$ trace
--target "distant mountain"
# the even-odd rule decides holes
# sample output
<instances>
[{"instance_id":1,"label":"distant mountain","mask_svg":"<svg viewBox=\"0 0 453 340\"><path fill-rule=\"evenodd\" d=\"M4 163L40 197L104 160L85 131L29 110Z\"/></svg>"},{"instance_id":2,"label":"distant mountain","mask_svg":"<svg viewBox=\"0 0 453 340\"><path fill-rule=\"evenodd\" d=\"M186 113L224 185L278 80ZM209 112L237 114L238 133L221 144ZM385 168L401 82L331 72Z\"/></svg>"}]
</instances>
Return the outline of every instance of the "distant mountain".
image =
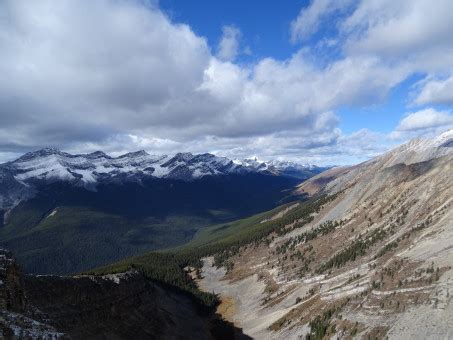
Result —
<instances>
[{"instance_id":1,"label":"distant mountain","mask_svg":"<svg viewBox=\"0 0 453 340\"><path fill-rule=\"evenodd\" d=\"M133 152L117 157L112 157L100 151L92 153L74 155L54 149L44 149L24 155L16 160L0 165L0 244L12 250L26 270L33 273L69 273L88 269L147 251L180 245L188 241L202 228L211 224L225 222L272 208L294 198L293 189L305 179L319 173L323 168L298 167L293 164L267 164L263 167L245 163L239 164L228 159L209 154L178 153L174 155L151 155L143 151Z\"/></svg>"},{"instance_id":2,"label":"distant mountain","mask_svg":"<svg viewBox=\"0 0 453 340\"><path fill-rule=\"evenodd\" d=\"M270 175L292 177L305 180L325 170L326 168L281 161L261 162L254 160L233 161L224 157L218 157L209 153L194 155L190 153L178 153L173 156L165 155L151 155L144 151L131 152L118 157L111 157L101 151L85 154L79 154L73 155L56 149L46 148L41 150L28 153L14 161L0 165L0 208L11 208L22 200L31 197L35 192L34 187L36 183L49 183L64 181L93 190L100 184L132 182L138 183L148 178L159 178L192 181L207 176L220 176L225 175L258 173Z\"/></svg>"},{"instance_id":3,"label":"distant mountain","mask_svg":"<svg viewBox=\"0 0 453 340\"><path fill-rule=\"evenodd\" d=\"M277 175L297 178L305 180L330 168L331 167L320 167L315 165L309 164L302 164L290 161L273 160L267 161L260 161L256 159L250 159L234 160L235 163L248 169L252 169L256 171L265 171Z\"/></svg>"}]
</instances>

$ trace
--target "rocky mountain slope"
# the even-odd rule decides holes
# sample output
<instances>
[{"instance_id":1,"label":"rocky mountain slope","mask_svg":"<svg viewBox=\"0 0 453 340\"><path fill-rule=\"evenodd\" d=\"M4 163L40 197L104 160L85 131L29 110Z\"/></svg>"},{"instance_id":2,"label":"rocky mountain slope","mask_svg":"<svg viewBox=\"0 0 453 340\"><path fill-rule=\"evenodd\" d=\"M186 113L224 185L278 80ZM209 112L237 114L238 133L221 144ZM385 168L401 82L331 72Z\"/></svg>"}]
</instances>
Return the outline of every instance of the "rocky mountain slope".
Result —
<instances>
[{"instance_id":1,"label":"rocky mountain slope","mask_svg":"<svg viewBox=\"0 0 453 340\"><path fill-rule=\"evenodd\" d=\"M286 207L273 219L274 230L261 239L232 251L225 250L205 259L199 284L202 289L222 294L222 303L218 310L252 337L263 339L299 338L307 335L311 338L415 338L420 339L453 337L453 176L453 130L434 138L414 140L374 159L352 167L331 169L310 179L298 187L299 192L311 194L312 198L290 209ZM263 228L268 226L270 218L261 224ZM247 226L252 231L260 225ZM312 203L322 198L322 204ZM228 226L221 231L227 234Z\"/></svg>"}]
</instances>

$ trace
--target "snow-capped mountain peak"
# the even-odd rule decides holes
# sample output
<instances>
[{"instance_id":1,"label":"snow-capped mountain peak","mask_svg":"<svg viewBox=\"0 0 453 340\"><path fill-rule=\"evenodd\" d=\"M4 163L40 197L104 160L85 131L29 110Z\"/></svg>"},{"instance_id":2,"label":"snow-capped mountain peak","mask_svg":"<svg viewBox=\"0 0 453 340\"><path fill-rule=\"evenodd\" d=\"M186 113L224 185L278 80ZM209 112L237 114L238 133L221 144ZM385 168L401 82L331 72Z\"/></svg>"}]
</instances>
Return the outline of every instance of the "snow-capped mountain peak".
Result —
<instances>
[{"instance_id":1,"label":"snow-capped mountain peak","mask_svg":"<svg viewBox=\"0 0 453 340\"><path fill-rule=\"evenodd\" d=\"M151 155L146 152L147 151L141 150L140 151L132 152L127 153L120 156L117 158L129 158L146 157Z\"/></svg>"},{"instance_id":2,"label":"snow-capped mountain peak","mask_svg":"<svg viewBox=\"0 0 453 340\"><path fill-rule=\"evenodd\" d=\"M151 155L144 151L131 152L113 158L101 151L94 152L87 154L77 154L73 155L56 149L46 148L37 151L28 153L14 161L0 165L0 167L6 168L13 174L15 179L22 182L26 182L30 180L70 180L77 181L83 184L104 181L120 176L130 178L145 176L160 178L169 178L187 180L191 180L209 175L218 175L243 172L256 170L235 164L229 159L206 153L195 155L188 153L178 153L173 156L163 155Z\"/></svg>"},{"instance_id":3,"label":"snow-capped mountain peak","mask_svg":"<svg viewBox=\"0 0 453 340\"><path fill-rule=\"evenodd\" d=\"M96 151L85 155L87 159L88 158L90 159L103 158L110 158L108 159L112 158L103 152L101 151Z\"/></svg>"},{"instance_id":4,"label":"snow-capped mountain peak","mask_svg":"<svg viewBox=\"0 0 453 340\"><path fill-rule=\"evenodd\" d=\"M323 168L315 168L309 169L302 165L286 162L262 162L254 160L233 161L224 157L220 157L207 153L202 154L182 153L177 153L173 155L152 155L143 150L124 154L117 157L110 156L101 151L97 151L86 154L72 154L51 148L46 148L34 152L30 152L11 162L0 164L0 208L4 207L13 206L23 197L31 195L35 186L41 183L45 184L60 181L64 181L93 190L100 184L134 182L143 183L143 180L156 178L192 181L208 176L258 174L274 175L306 179L323 170Z\"/></svg>"},{"instance_id":5,"label":"snow-capped mountain peak","mask_svg":"<svg viewBox=\"0 0 453 340\"><path fill-rule=\"evenodd\" d=\"M306 179L310 177L314 174L320 173L329 167L319 167L314 165L308 164L303 164L291 161L276 160L262 161L255 158L248 158L250 159L234 160L235 164L237 164L260 171L266 171L270 173L278 174L302 179Z\"/></svg>"}]
</instances>

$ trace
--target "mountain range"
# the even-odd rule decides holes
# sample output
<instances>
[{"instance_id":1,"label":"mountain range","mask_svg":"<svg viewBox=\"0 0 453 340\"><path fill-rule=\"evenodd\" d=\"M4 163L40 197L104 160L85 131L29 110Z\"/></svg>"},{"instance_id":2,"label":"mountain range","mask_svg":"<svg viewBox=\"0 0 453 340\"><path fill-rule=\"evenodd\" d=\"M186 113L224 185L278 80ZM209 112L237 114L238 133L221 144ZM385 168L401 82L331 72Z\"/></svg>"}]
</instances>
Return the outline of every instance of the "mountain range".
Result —
<instances>
[{"instance_id":1,"label":"mountain range","mask_svg":"<svg viewBox=\"0 0 453 340\"><path fill-rule=\"evenodd\" d=\"M15 160L0 165L0 208L6 209L13 207L23 199L27 199L33 195L36 183L50 183L62 181L94 190L97 185L112 183L135 182L139 183L144 180L151 178L157 178L187 181L193 181L207 176L240 175L257 173L277 176L292 177L305 180L314 175L323 171L328 168L282 161L261 162L255 159L233 160L223 157L218 157L209 153L194 155L190 153L178 153L172 156L166 155L151 155L144 151L131 152L117 157L111 157L101 151L85 154L71 154L50 148L46 148L34 152L30 152Z\"/></svg>"},{"instance_id":2,"label":"mountain range","mask_svg":"<svg viewBox=\"0 0 453 340\"><path fill-rule=\"evenodd\" d=\"M128 153L115 158L100 152L74 155L54 149L48 148L26 154L16 160L0 165L0 243L15 253L19 262L29 273L70 273L88 269L146 251L177 246L189 241L200 229L208 225L232 220L272 208L298 195L293 193L295 185L325 169L320 167L300 165L293 163L235 161L209 154L178 153L172 156L164 155L151 155L143 151Z\"/></svg>"}]
</instances>

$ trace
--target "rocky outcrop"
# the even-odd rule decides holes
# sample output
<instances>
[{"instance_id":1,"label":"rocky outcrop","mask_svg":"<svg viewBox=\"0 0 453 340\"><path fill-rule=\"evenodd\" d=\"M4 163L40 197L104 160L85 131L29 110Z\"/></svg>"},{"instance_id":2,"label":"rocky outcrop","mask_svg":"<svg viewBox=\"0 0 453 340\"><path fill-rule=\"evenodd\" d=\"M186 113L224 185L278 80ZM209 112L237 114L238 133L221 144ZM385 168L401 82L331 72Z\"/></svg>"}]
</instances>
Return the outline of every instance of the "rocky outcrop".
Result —
<instances>
[{"instance_id":1,"label":"rocky outcrop","mask_svg":"<svg viewBox=\"0 0 453 340\"><path fill-rule=\"evenodd\" d=\"M8 310L16 312L23 312L25 308L25 298L23 281L21 272L15 261L13 259L10 252L0 248L0 310Z\"/></svg>"},{"instance_id":2,"label":"rocky outcrop","mask_svg":"<svg viewBox=\"0 0 453 340\"><path fill-rule=\"evenodd\" d=\"M4 249L0 249L0 338L49 338L51 339L60 337L64 334L57 332L55 328L51 326L34 319L27 316L27 305L24 281L21 271L13 258L10 252Z\"/></svg>"}]
</instances>

